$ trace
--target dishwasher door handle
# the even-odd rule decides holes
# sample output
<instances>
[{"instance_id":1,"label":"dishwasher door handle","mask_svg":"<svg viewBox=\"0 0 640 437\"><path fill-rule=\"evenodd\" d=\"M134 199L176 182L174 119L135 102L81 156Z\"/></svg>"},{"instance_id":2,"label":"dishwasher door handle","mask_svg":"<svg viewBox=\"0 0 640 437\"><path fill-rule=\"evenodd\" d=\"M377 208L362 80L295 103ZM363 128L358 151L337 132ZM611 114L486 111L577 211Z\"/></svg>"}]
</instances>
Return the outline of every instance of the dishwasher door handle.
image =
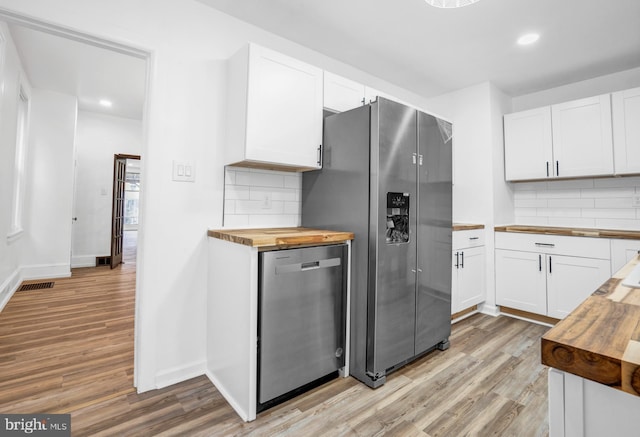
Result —
<instances>
[{"instance_id":1,"label":"dishwasher door handle","mask_svg":"<svg viewBox=\"0 0 640 437\"><path fill-rule=\"evenodd\" d=\"M282 274L293 273L332 267L339 266L341 265L341 258L332 258L301 263L296 263L283 265L279 265L275 267L275 274Z\"/></svg>"}]
</instances>

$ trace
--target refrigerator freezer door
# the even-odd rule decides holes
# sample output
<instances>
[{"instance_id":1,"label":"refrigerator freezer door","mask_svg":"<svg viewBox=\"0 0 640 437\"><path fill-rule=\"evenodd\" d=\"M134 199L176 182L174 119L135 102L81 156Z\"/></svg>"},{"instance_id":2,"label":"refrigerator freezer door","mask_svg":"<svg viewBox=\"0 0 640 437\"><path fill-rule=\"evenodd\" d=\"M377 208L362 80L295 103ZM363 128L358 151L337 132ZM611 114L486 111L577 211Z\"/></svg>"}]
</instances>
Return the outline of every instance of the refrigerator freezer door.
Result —
<instances>
[{"instance_id":1,"label":"refrigerator freezer door","mask_svg":"<svg viewBox=\"0 0 640 437\"><path fill-rule=\"evenodd\" d=\"M452 155L451 138L445 143L435 117L418 111L418 151L419 155L418 176L418 219L417 234L419 242L417 259L418 273L416 304L416 355L421 353L448 339L451 331L450 317L451 311L451 261L452 243L451 237L452 217Z\"/></svg>"},{"instance_id":2,"label":"refrigerator freezer door","mask_svg":"<svg viewBox=\"0 0 640 437\"><path fill-rule=\"evenodd\" d=\"M416 210L415 206L416 192L416 167L415 163L417 144L416 110L380 97L371 107L371 177L370 194L371 212L370 217L368 322L367 371L373 375L384 374L386 370L414 356L415 313L416 309L415 289L416 243ZM392 239L387 244L388 216L388 199L394 199L387 193L401 193L407 196L409 208L407 217L409 234L409 242L396 242L404 239Z\"/></svg>"}]
</instances>

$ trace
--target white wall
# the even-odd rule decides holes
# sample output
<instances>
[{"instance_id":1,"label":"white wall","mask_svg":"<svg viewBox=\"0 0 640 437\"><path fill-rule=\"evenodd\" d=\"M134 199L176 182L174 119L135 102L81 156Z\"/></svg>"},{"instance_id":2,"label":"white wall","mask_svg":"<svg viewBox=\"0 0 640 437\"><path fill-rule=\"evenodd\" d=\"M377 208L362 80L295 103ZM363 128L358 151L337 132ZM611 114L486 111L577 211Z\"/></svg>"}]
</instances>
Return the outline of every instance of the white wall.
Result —
<instances>
[{"instance_id":1,"label":"white wall","mask_svg":"<svg viewBox=\"0 0 640 437\"><path fill-rule=\"evenodd\" d=\"M73 166L77 109L76 97L48 91L33 89L31 96L29 139L29 154L26 167L27 177L24 214L25 222L25 231L21 270L22 276L26 278L70 276L71 235Z\"/></svg>"},{"instance_id":2,"label":"white wall","mask_svg":"<svg viewBox=\"0 0 640 437\"><path fill-rule=\"evenodd\" d=\"M0 22L0 165L0 309L4 307L5 303L18 286L20 281L19 269L20 263L20 254L24 239L20 237L13 241L8 241L7 236L11 230L14 175L14 167L16 147L17 115L19 84L20 75L26 80L23 70L8 28L5 23Z\"/></svg>"},{"instance_id":3,"label":"white wall","mask_svg":"<svg viewBox=\"0 0 640 437\"><path fill-rule=\"evenodd\" d=\"M74 217L78 219L73 224L72 267L95 266L95 256L108 256L110 252L113 164L115 154L141 155L142 146L142 122L138 120L116 117L89 111L79 111L76 135L76 169Z\"/></svg>"},{"instance_id":4,"label":"white wall","mask_svg":"<svg viewBox=\"0 0 640 437\"><path fill-rule=\"evenodd\" d=\"M636 87L640 87L640 67L633 69L627 70L569 84L530 94L519 96L513 98L513 112L525 110L534 108L607 93L628 89Z\"/></svg>"}]
</instances>

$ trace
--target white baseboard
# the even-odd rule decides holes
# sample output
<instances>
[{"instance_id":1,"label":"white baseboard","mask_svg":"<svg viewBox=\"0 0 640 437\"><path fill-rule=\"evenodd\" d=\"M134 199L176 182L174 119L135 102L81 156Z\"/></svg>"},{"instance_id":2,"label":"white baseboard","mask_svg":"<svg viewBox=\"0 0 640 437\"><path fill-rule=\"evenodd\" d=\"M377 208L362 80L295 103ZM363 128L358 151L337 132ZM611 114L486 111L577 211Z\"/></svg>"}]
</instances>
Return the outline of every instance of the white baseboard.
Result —
<instances>
[{"instance_id":1,"label":"white baseboard","mask_svg":"<svg viewBox=\"0 0 640 437\"><path fill-rule=\"evenodd\" d=\"M240 417L243 421L248 422L255 420L256 416L250 417L250 412L244 410L234 399L225 388L209 370L207 370L206 375L220 393L236 412Z\"/></svg>"},{"instance_id":2,"label":"white baseboard","mask_svg":"<svg viewBox=\"0 0 640 437\"><path fill-rule=\"evenodd\" d=\"M81 255L79 256L72 256L71 261L71 268L75 268L94 267L96 266L96 257L99 255Z\"/></svg>"},{"instance_id":3,"label":"white baseboard","mask_svg":"<svg viewBox=\"0 0 640 437\"><path fill-rule=\"evenodd\" d=\"M479 305L479 312L495 317L499 316L501 313L499 307L495 305L489 305L485 303L483 303Z\"/></svg>"},{"instance_id":4,"label":"white baseboard","mask_svg":"<svg viewBox=\"0 0 640 437\"><path fill-rule=\"evenodd\" d=\"M156 384L156 388L160 389L198 376L204 375L206 372L206 361L202 360L183 366L177 367L160 372L156 376L155 380Z\"/></svg>"},{"instance_id":5,"label":"white baseboard","mask_svg":"<svg viewBox=\"0 0 640 437\"><path fill-rule=\"evenodd\" d=\"M0 286L0 311L2 311L10 299L17 290L21 283L20 270L16 269Z\"/></svg>"},{"instance_id":6,"label":"white baseboard","mask_svg":"<svg viewBox=\"0 0 640 437\"><path fill-rule=\"evenodd\" d=\"M34 265L20 266L20 274L22 280L28 280L41 279L71 277L70 263L65 263L64 264Z\"/></svg>"}]
</instances>

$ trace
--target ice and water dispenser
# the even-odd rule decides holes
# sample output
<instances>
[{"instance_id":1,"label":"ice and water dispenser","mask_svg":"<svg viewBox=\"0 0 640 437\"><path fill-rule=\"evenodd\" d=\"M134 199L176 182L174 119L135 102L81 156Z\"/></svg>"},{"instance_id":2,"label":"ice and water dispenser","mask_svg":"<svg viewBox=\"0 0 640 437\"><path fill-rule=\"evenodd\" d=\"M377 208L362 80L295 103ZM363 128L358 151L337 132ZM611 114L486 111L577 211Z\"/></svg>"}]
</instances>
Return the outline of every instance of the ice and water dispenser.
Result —
<instances>
[{"instance_id":1,"label":"ice and water dispenser","mask_svg":"<svg viewBox=\"0 0 640 437\"><path fill-rule=\"evenodd\" d=\"M387 192L386 223L386 244L404 243L409 242L409 216L410 198L409 193Z\"/></svg>"}]
</instances>

